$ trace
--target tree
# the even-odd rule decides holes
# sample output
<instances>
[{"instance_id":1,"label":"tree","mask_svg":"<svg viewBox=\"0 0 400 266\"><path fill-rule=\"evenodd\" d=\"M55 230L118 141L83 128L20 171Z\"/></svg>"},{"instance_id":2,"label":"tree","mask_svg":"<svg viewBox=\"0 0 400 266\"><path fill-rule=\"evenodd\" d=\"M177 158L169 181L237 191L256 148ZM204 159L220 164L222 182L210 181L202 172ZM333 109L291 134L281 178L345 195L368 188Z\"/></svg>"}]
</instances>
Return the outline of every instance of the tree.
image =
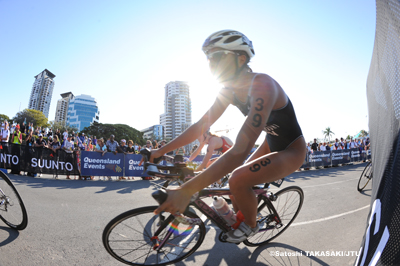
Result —
<instances>
[{"instance_id":1,"label":"tree","mask_svg":"<svg viewBox=\"0 0 400 266\"><path fill-rule=\"evenodd\" d=\"M365 130L361 130L360 133L360 135L358 136L363 137L367 137L369 133Z\"/></svg>"},{"instance_id":2,"label":"tree","mask_svg":"<svg viewBox=\"0 0 400 266\"><path fill-rule=\"evenodd\" d=\"M61 133L65 131L67 128L68 132L70 132L75 131L75 132L79 130L75 127L73 127L63 122L57 122L51 121L50 124L50 126L53 130L53 132L56 132L57 129L59 129Z\"/></svg>"},{"instance_id":3,"label":"tree","mask_svg":"<svg viewBox=\"0 0 400 266\"><path fill-rule=\"evenodd\" d=\"M4 114L0 114L0 124L4 122L6 119L9 123L10 119L7 115Z\"/></svg>"},{"instance_id":4,"label":"tree","mask_svg":"<svg viewBox=\"0 0 400 266\"><path fill-rule=\"evenodd\" d=\"M331 131L330 127L328 127L324 130L326 131L323 131L324 137L324 139L328 138L329 143L330 141L331 134L332 135L336 134L335 133Z\"/></svg>"},{"instance_id":5,"label":"tree","mask_svg":"<svg viewBox=\"0 0 400 266\"><path fill-rule=\"evenodd\" d=\"M49 125L48 120L43 113L43 112L37 110L29 109L25 109L22 111L17 113L13 119L13 121L19 124L22 124L25 120L26 122L27 123L33 123L34 128L35 127L48 127Z\"/></svg>"},{"instance_id":6,"label":"tree","mask_svg":"<svg viewBox=\"0 0 400 266\"><path fill-rule=\"evenodd\" d=\"M97 139L103 137L105 140L108 139L111 134L113 134L118 142L122 139L125 139L126 141L131 140L135 143L142 145L146 144L143 138L143 133L127 125L123 124L105 124L94 122L91 126L84 128L81 132L87 135L91 135L96 136Z\"/></svg>"}]
</instances>

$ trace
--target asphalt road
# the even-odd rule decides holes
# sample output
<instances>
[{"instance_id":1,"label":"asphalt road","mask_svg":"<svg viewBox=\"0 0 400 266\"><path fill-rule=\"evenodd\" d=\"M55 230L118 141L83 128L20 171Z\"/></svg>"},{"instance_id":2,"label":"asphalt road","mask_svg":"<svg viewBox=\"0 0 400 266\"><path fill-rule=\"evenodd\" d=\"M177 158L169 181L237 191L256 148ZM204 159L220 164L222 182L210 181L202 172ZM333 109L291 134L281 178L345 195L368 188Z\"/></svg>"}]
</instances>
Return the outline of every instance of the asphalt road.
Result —
<instances>
[{"instance_id":1,"label":"asphalt road","mask_svg":"<svg viewBox=\"0 0 400 266\"><path fill-rule=\"evenodd\" d=\"M25 230L18 232L11 229L0 221L0 265L41 265L123 265L110 256L103 247L101 238L104 227L112 218L129 209L156 204L150 195L155 189L154 183L160 183L160 181L151 182L142 180L128 181L106 181L100 180L90 181L54 179L50 175L37 178L9 175L22 197L27 209L29 218L28 226ZM292 226L270 244L256 248L218 242L218 236L220 231L211 225L202 246L194 254L178 265L332 265L353 265L355 260L355 253L359 250L366 225L370 202L371 184L368 185L364 193L359 193L356 188L360 174L366 164L362 163L340 167L297 172L287 177L281 188L293 185L299 186L304 190L305 198L303 208Z\"/></svg>"}]
</instances>

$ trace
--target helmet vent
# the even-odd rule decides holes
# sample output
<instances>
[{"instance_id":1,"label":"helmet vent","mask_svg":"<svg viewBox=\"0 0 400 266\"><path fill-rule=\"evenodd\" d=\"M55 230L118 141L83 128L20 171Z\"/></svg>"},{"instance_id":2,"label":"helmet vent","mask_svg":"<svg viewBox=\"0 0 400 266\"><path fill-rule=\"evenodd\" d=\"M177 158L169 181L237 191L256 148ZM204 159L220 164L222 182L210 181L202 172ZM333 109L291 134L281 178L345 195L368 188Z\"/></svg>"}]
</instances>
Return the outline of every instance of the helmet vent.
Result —
<instances>
[{"instance_id":1,"label":"helmet vent","mask_svg":"<svg viewBox=\"0 0 400 266\"><path fill-rule=\"evenodd\" d=\"M223 42L225 43L230 43L235 41L241 38L241 36L234 36L230 37Z\"/></svg>"},{"instance_id":2,"label":"helmet vent","mask_svg":"<svg viewBox=\"0 0 400 266\"><path fill-rule=\"evenodd\" d=\"M217 38L211 41L210 41L208 45L211 45L221 40L223 38L221 37L222 38Z\"/></svg>"}]
</instances>

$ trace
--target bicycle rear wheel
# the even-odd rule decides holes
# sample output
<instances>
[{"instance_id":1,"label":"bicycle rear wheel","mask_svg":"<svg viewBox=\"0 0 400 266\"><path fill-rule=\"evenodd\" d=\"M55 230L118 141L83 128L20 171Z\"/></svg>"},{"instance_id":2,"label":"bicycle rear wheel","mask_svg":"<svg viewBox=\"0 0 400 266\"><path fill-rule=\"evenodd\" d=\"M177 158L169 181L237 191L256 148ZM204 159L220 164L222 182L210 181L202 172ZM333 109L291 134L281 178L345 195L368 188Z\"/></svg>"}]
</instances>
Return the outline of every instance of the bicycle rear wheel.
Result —
<instances>
[{"instance_id":1,"label":"bicycle rear wheel","mask_svg":"<svg viewBox=\"0 0 400 266\"><path fill-rule=\"evenodd\" d=\"M243 243L249 246L257 246L265 244L269 242L284 232L296 218L302 206L304 199L304 193L300 187L293 186L282 189L272 196L272 200L260 195L261 199L259 203L257 219L260 228L259 232L252 237L249 238ZM273 207L268 206L268 201L272 203Z\"/></svg>"},{"instance_id":2,"label":"bicycle rear wheel","mask_svg":"<svg viewBox=\"0 0 400 266\"><path fill-rule=\"evenodd\" d=\"M22 230L26 228L28 221L26 209L22 200L19 194L9 178L4 172L0 171L0 219L9 226L14 229L18 230Z\"/></svg>"},{"instance_id":3,"label":"bicycle rear wheel","mask_svg":"<svg viewBox=\"0 0 400 266\"><path fill-rule=\"evenodd\" d=\"M357 190L360 192L364 189L372 178L372 163L370 160L366 166L363 171L361 175L358 183Z\"/></svg>"},{"instance_id":4,"label":"bicycle rear wheel","mask_svg":"<svg viewBox=\"0 0 400 266\"><path fill-rule=\"evenodd\" d=\"M204 239L206 232L204 223L197 225L188 225L177 222L170 214L165 212L160 215L154 215L154 210L159 206L149 206L128 211L118 216L108 223L103 232L103 243L107 251L115 258L120 261L129 265L166 265L176 263L186 258L199 248ZM200 218L192 212L185 212L185 216L192 218ZM163 246L159 251L155 250L158 244L162 245L163 242ZM155 231L162 229L156 238Z\"/></svg>"}]
</instances>

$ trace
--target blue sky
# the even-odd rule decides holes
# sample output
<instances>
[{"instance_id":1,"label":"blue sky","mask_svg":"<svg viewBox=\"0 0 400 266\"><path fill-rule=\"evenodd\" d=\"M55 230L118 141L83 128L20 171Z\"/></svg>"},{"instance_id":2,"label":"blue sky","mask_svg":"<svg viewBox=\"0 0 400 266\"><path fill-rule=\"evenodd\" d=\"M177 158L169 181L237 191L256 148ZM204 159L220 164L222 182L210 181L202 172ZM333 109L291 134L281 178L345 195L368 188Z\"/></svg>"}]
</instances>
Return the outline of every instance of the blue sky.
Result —
<instances>
[{"instance_id":1,"label":"blue sky","mask_svg":"<svg viewBox=\"0 0 400 266\"><path fill-rule=\"evenodd\" d=\"M159 116L164 111L164 85L170 81L179 80L189 81L194 123L198 120L212 103L219 88L209 72L207 61L201 50L201 46L207 36L220 29L234 29L243 32L254 44L256 55L251 63L252 71L266 73L278 81L291 99L306 140L323 137L322 131L329 126L337 137L357 134L362 129L368 130L366 90L366 82L374 43L376 15L375 0L351 1L251 1L38 1L14 1L0 0L0 45L1 55L0 74L2 97L0 112L12 117L20 110L27 108L30 93L35 76L46 68L56 75L49 120L54 120L56 103L62 93L70 91L76 95L87 94L96 98L100 107L100 123L125 123L139 130L159 123ZM240 112L230 106L221 119L212 127L211 131L233 128L228 134L233 140L245 119Z\"/></svg>"}]
</instances>

